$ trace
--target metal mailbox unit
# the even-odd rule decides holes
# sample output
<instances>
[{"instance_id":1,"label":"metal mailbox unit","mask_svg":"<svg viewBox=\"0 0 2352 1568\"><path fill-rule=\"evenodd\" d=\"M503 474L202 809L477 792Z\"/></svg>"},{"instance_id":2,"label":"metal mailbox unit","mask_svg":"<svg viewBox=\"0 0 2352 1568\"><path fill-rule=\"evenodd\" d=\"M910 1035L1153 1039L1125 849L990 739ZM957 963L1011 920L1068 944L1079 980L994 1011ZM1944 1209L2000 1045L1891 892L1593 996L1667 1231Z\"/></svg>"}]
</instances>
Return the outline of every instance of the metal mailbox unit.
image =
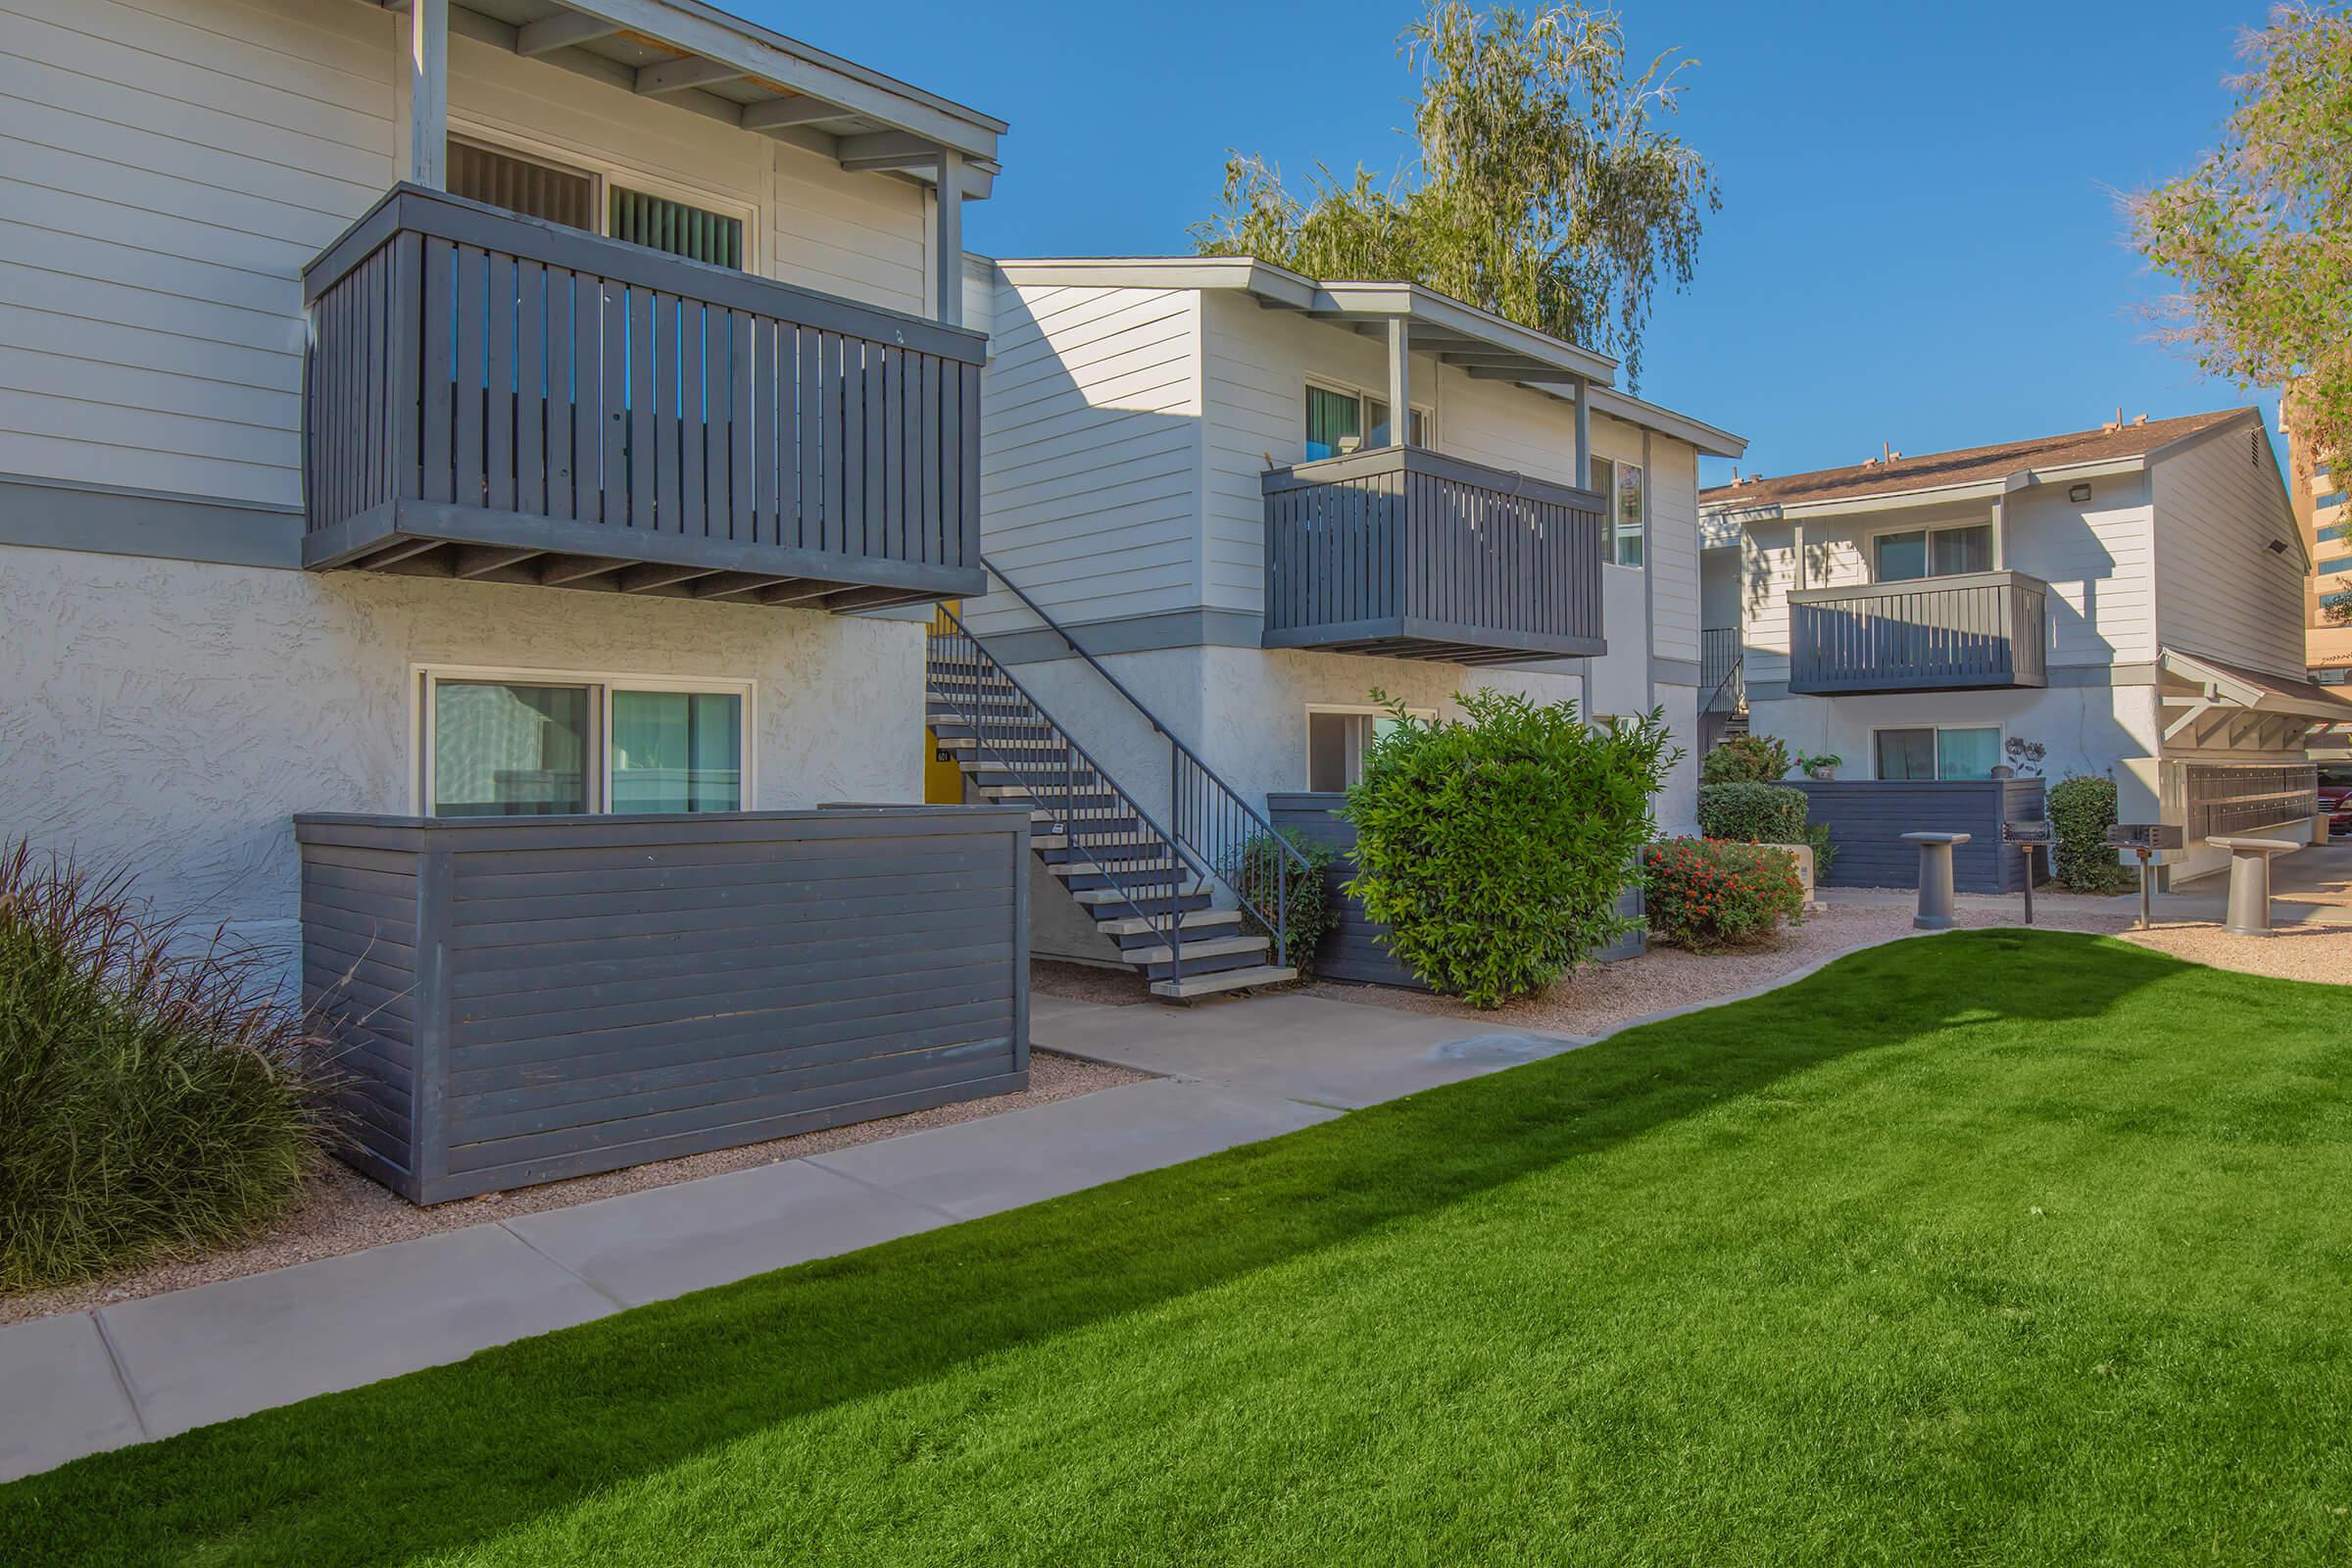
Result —
<instances>
[{"instance_id":1,"label":"metal mailbox unit","mask_svg":"<svg viewBox=\"0 0 2352 1568\"><path fill-rule=\"evenodd\" d=\"M1028 824L1026 808L893 807L739 813L472 818L298 815L306 1000L323 1013L339 1048L336 1098L347 1124L349 1162L417 1203L432 1203L1023 1089L1028 1070Z\"/></svg>"}]
</instances>

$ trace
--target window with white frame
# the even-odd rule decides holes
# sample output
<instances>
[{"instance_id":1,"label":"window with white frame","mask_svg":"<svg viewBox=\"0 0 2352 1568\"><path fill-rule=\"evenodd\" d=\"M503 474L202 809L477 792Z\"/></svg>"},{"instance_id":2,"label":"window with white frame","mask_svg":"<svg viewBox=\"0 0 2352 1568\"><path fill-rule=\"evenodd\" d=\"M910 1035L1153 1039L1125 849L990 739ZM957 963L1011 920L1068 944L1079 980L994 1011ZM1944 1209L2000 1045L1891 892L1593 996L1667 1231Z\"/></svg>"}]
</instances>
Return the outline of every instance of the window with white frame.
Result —
<instances>
[{"instance_id":1,"label":"window with white frame","mask_svg":"<svg viewBox=\"0 0 2352 1568\"><path fill-rule=\"evenodd\" d=\"M1645 564L1646 491L1644 471L1641 466L1593 456L1590 461L1589 486L1603 499L1601 552L1604 563L1641 569Z\"/></svg>"},{"instance_id":2,"label":"window with white frame","mask_svg":"<svg viewBox=\"0 0 2352 1568\"><path fill-rule=\"evenodd\" d=\"M571 163L495 144L484 138L453 135L448 140L447 185L452 193L527 216L598 233L708 264L746 270L749 209L731 211L656 187L657 183L623 171Z\"/></svg>"},{"instance_id":3,"label":"window with white frame","mask_svg":"<svg viewBox=\"0 0 2352 1568\"><path fill-rule=\"evenodd\" d=\"M1885 728L1874 731L1875 777L1883 781L1988 779L2001 757L2001 731L1997 726L1921 726Z\"/></svg>"},{"instance_id":4,"label":"window with white frame","mask_svg":"<svg viewBox=\"0 0 2352 1568\"><path fill-rule=\"evenodd\" d=\"M1389 445L1391 439L1389 408L1386 400L1363 390L1308 381L1305 388L1307 462ZM1434 412L1422 405L1411 408L1407 435L1409 445L1429 449L1434 429Z\"/></svg>"},{"instance_id":5,"label":"window with white frame","mask_svg":"<svg viewBox=\"0 0 2352 1568\"><path fill-rule=\"evenodd\" d=\"M667 678L444 668L418 672L419 793L422 814L441 816L513 816L557 814L732 811L744 808L750 793L752 688L749 682L708 682Z\"/></svg>"},{"instance_id":6,"label":"window with white frame","mask_svg":"<svg viewBox=\"0 0 2352 1568\"><path fill-rule=\"evenodd\" d=\"M1874 581L1890 582L1991 570L1992 530L1989 522L1894 531L1877 534L1872 541Z\"/></svg>"},{"instance_id":7,"label":"window with white frame","mask_svg":"<svg viewBox=\"0 0 2352 1568\"><path fill-rule=\"evenodd\" d=\"M1398 720L1391 710L1367 706L1360 707L1309 705L1306 715L1307 756L1306 760L1307 790L1314 792L1340 792L1360 781L1365 758L1379 739L1396 727ZM1426 720L1435 718L1435 710L1407 709L1412 716Z\"/></svg>"}]
</instances>

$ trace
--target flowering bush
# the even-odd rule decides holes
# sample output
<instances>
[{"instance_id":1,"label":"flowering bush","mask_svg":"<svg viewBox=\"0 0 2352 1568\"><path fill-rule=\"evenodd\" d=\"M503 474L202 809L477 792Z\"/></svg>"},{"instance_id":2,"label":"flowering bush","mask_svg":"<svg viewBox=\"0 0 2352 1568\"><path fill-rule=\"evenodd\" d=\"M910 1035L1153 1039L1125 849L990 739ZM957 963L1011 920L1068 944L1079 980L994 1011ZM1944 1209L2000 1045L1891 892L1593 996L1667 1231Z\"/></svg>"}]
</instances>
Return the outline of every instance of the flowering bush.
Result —
<instances>
[{"instance_id":1,"label":"flowering bush","mask_svg":"<svg viewBox=\"0 0 2352 1568\"><path fill-rule=\"evenodd\" d=\"M1643 886L1649 926L1656 938L1704 953L1766 940L1786 921L1800 921L1804 899L1793 857L1786 849L1706 839L1677 838L1650 845L1643 853Z\"/></svg>"}]
</instances>

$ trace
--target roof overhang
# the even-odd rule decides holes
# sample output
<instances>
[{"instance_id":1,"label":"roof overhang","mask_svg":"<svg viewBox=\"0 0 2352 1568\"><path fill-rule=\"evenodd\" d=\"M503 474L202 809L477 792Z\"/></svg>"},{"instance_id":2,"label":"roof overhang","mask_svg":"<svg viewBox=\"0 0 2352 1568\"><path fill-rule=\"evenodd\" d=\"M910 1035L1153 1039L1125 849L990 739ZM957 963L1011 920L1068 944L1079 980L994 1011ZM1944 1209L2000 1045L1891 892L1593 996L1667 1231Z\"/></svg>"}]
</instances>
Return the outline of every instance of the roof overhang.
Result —
<instances>
[{"instance_id":1,"label":"roof overhang","mask_svg":"<svg viewBox=\"0 0 2352 1568\"><path fill-rule=\"evenodd\" d=\"M1747 439L1615 389L1594 388L1591 395L1592 409L1622 421L1652 430L1687 443L1702 454L1733 459L1745 455Z\"/></svg>"},{"instance_id":2,"label":"roof overhang","mask_svg":"<svg viewBox=\"0 0 2352 1568\"><path fill-rule=\"evenodd\" d=\"M1947 486L1921 486L1863 495L1743 505L1735 496L1701 501L1701 512L1720 514L1743 524L1803 520L1815 516L1842 515L1923 508L1951 503L1996 500L2016 491L2046 484L2069 483L2143 471L2164 456L2260 418L2256 411L2246 410L2239 418L2214 423L2139 454L2096 459L2080 463L2022 467L2007 474Z\"/></svg>"},{"instance_id":3,"label":"roof overhang","mask_svg":"<svg viewBox=\"0 0 2352 1568\"><path fill-rule=\"evenodd\" d=\"M2160 669L2169 684L2161 696L2165 744L2191 748L2218 745L2240 749L2252 741L2256 749L2280 750L2303 744L2311 735L2352 725L2352 701L2315 682L2256 672L2186 651L2167 648L2160 654Z\"/></svg>"},{"instance_id":4,"label":"roof overhang","mask_svg":"<svg viewBox=\"0 0 2352 1568\"><path fill-rule=\"evenodd\" d=\"M694 0L451 0L451 31L834 158L845 170L889 172L931 183L952 162L964 196L984 199L992 190L1003 122ZM376 0L386 10L406 11L411 0Z\"/></svg>"},{"instance_id":5,"label":"roof overhang","mask_svg":"<svg viewBox=\"0 0 2352 1568\"><path fill-rule=\"evenodd\" d=\"M1471 377L1569 387L1580 377L1595 387L1613 386L1617 361L1410 282L1317 281L1276 265L1246 257L1118 257L1001 260L999 267L1012 282L1048 286L1151 287L1244 291L1264 308L1298 313L1371 335L1385 335L1391 322L1403 321L1410 349L1465 370Z\"/></svg>"}]
</instances>

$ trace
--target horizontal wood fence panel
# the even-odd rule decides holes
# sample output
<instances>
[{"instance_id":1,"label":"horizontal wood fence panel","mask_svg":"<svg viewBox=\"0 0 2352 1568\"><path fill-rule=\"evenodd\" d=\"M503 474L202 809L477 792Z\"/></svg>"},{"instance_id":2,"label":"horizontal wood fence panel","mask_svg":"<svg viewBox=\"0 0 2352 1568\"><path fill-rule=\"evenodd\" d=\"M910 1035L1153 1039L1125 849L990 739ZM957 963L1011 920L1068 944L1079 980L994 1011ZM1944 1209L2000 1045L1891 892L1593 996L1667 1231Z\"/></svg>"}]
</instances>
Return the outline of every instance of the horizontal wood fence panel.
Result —
<instances>
[{"instance_id":1,"label":"horizontal wood fence panel","mask_svg":"<svg viewBox=\"0 0 2352 1568\"><path fill-rule=\"evenodd\" d=\"M442 820L312 815L295 819L303 858L306 993L330 1021L341 1059L351 1162L417 1202L433 1202L1020 1088L1027 1078L1027 811L1017 807L876 808L676 816Z\"/></svg>"},{"instance_id":2,"label":"horizontal wood fence panel","mask_svg":"<svg viewBox=\"0 0 2352 1568\"><path fill-rule=\"evenodd\" d=\"M1900 838L1906 832L1962 832L1972 835L1970 843L1953 848L1955 886L1962 892L2006 893L2023 891L2023 852L1999 842L2003 820L2034 821L2045 818L2044 782L2038 779L1936 781L1793 780L1789 784L1807 794L1809 820L1828 824L1835 854L1829 873L1816 877L1822 886L1916 888L1919 850ZM2050 870L2046 849L2035 855L2036 877L2046 879Z\"/></svg>"},{"instance_id":3,"label":"horizontal wood fence panel","mask_svg":"<svg viewBox=\"0 0 2352 1568\"><path fill-rule=\"evenodd\" d=\"M305 383L306 564L850 609L986 591L979 565L978 407L983 336L402 184L305 270L313 329Z\"/></svg>"}]
</instances>

